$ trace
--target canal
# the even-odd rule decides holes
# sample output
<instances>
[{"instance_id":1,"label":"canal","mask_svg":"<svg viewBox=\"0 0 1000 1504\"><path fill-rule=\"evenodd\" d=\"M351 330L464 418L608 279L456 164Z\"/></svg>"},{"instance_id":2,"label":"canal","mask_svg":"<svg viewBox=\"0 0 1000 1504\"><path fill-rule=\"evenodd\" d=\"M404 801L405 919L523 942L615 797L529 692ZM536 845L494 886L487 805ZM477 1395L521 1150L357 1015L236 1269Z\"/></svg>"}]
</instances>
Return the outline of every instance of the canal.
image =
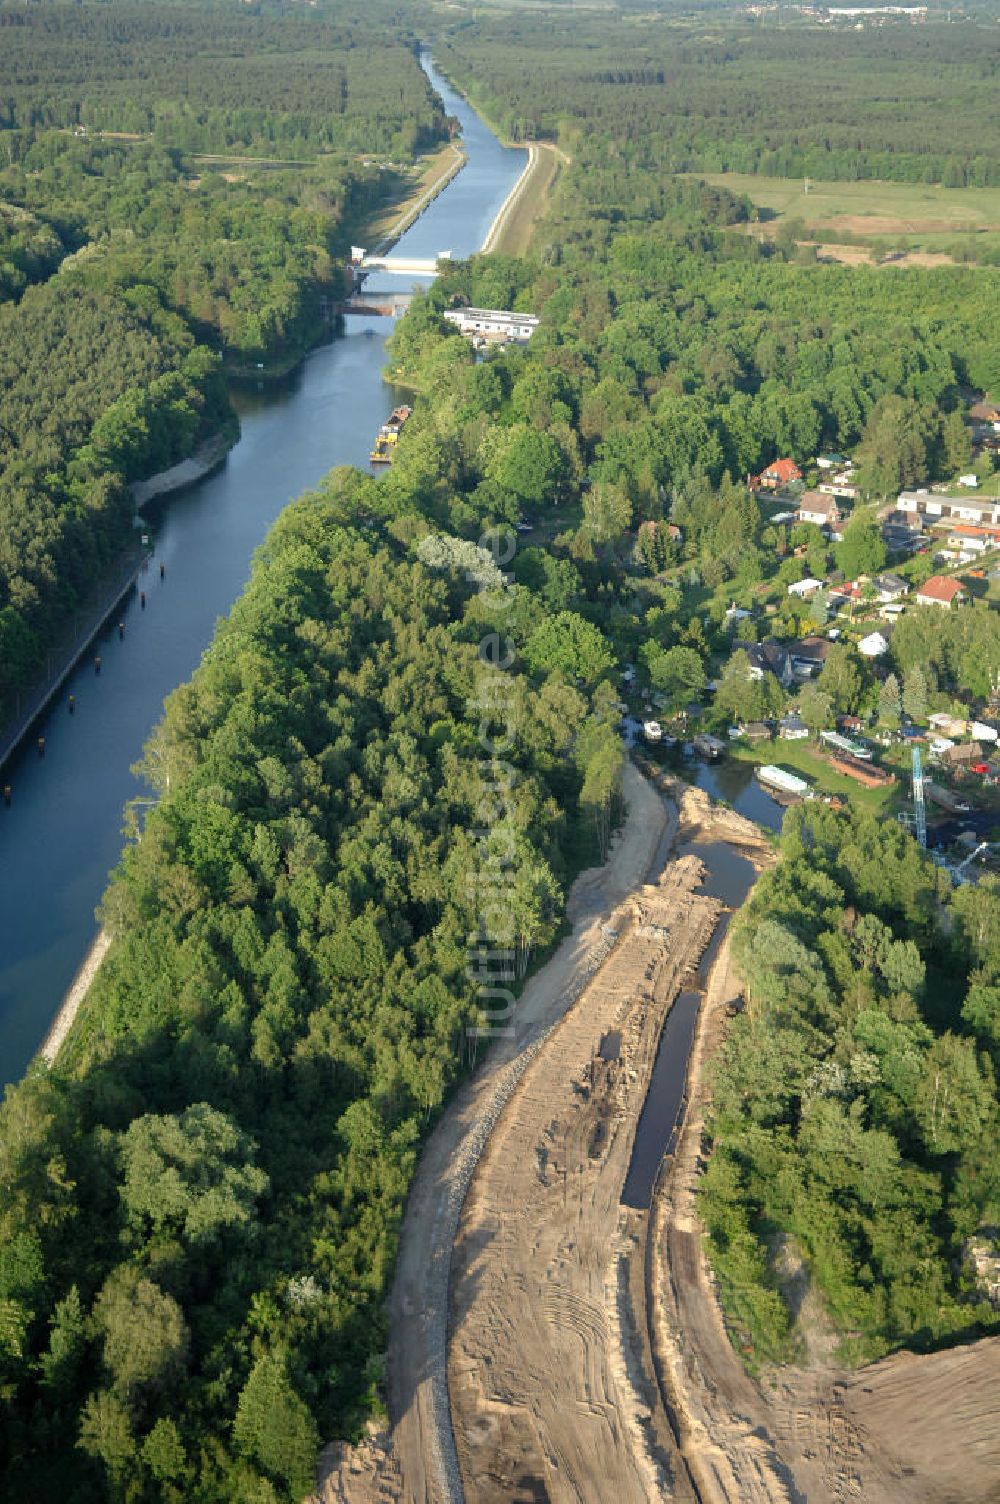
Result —
<instances>
[{"instance_id":1,"label":"canal","mask_svg":"<svg viewBox=\"0 0 1000 1504\"><path fill-rule=\"evenodd\" d=\"M662 1030L647 1093L637 1126L630 1162L621 1197L623 1206L648 1210L664 1156L673 1153L686 1108L686 1086L688 1063L702 999L713 965L730 923L731 913L723 912L689 985L672 1003ZM752 861L724 840L686 843L677 854L699 856L706 870L702 889L735 912L744 903L757 877ZM713 797L722 797L710 788Z\"/></svg>"},{"instance_id":2,"label":"canal","mask_svg":"<svg viewBox=\"0 0 1000 1504\"><path fill-rule=\"evenodd\" d=\"M99 677L89 653L38 730L45 737L46 756L39 761L32 737L4 775L15 791L12 806L0 813L0 1082L17 1080L38 1048L96 930L95 910L121 848L123 806L145 792L130 770L161 712L163 697L193 672L220 616L226 614L247 580L252 554L284 506L338 464L365 465L374 432L402 396L381 381L390 320L349 320L344 336L315 351L282 387L233 395L243 433L223 469L162 507L155 520L154 561L138 582L148 601L144 612L133 597L93 651L103 660ZM449 113L460 120L468 164L397 244L400 251L421 259L446 250L463 257L477 250L526 161L523 150L506 149L424 58L424 64ZM75 716L66 714L69 694L76 696ZM398 277L382 283L402 291ZM120 641L117 620L126 626Z\"/></svg>"}]
</instances>

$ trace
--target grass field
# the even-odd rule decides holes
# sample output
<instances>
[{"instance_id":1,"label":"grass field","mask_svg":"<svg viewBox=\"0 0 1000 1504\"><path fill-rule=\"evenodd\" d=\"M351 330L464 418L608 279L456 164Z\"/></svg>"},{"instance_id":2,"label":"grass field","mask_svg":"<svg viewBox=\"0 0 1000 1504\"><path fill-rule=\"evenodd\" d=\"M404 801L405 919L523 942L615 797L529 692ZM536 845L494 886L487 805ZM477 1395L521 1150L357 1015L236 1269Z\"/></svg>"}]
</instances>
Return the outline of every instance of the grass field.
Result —
<instances>
[{"instance_id":1,"label":"grass field","mask_svg":"<svg viewBox=\"0 0 1000 1504\"><path fill-rule=\"evenodd\" d=\"M460 155L452 143L447 143L438 150L421 158L411 167L385 173L385 199L357 232L365 237L364 244L375 244L384 238L398 235L409 214L419 203L448 173L453 172Z\"/></svg>"},{"instance_id":2,"label":"grass field","mask_svg":"<svg viewBox=\"0 0 1000 1504\"><path fill-rule=\"evenodd\" d=\"M937 186L870 181L856 182L830 182L811 180L806 194L803 180L740 174L695 174L738 194L745 194L772 216L752 232L774 234L786 220L799 220L815 239L828 244L847 243L854 239L939 254L972 238L994 246L1000 244L1000 187L951 189Z\"/></svg>"},{"instance_id":3,"label":"grass field","mask_svg":"<svg viewBox=\"0 0 1000 1504\"><path fill-rule=\"evenodd\" d=\"M777 764L804 776L818 792L839 795L851 803L878 813L884 813L900 793L900 783L881 788L870 789L851 778L837 772L815 749L811 742L777 740L754 745L743 742L731 743L727 749L729 756L735 760L759 764Z\"/></svg>"}]
</instances>

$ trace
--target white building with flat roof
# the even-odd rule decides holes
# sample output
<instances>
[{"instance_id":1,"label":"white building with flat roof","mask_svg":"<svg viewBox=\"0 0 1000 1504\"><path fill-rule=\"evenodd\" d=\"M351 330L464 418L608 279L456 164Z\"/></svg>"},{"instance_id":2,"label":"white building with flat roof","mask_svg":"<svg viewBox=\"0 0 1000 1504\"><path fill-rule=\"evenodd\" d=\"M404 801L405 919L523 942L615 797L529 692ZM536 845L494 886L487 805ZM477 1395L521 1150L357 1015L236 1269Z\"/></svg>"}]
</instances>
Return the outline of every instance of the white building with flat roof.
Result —
<instances>
[{"instance_id":1,"label":"white building with flat roof","mask_svg":"<svg viewBox=\"0 0 1000 1504\"><path fill-rule=\"evenodd\" d=\"M910 516L934 523L938 522L959 521L988 526L1000 524L1000 499L965 495L952 495L924 490L900 492L897 502L897 510Z\"/></svg>"},{"instance_id":2,"label":"white building with flat roof","mask_svg":"<svg viewBox=\"0 0 1000 1504\"><path fill-rule=\"evenodd\" d=\"M469 307L446 310L443 316L447 322L454 324L464 336L486 342L527 342L539 324L539 316L504 310L489 310Z\"/></svg>"}]
</instances>

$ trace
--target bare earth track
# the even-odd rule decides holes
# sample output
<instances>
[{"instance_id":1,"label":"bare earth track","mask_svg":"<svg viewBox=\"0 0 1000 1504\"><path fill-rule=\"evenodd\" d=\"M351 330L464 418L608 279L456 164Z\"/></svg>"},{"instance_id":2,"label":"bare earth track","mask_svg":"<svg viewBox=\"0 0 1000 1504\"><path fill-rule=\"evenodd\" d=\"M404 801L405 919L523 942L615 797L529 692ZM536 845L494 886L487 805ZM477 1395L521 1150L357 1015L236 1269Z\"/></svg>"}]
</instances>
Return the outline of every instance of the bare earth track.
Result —
<instances>
[{"instance_id":1,"label":"bare earth track","mask_svg":"<svg viewBox=\"0 0 1000 1504\"><path fill-rule=\"evenodd\" d=\"M622 1184L664 1017L711 935L722 905L700 890L701 861L683 848L689 841L726 841L759 866L771 859L757 829L693 789L680 790L676 815L632 766L628 766L628 820L608 865L579 879L569 900L573 931L522 994L515 1039L498 1041L440 1122L424 1151L408 1204L392 1300L388 1385L393 1435L374 1429L361 1447L331 1447L320 1495L323 1503L468 1500L470 1504L589 1501L699 1500L701 1504L985 1504L1000 1497L1000 1427L996 1423L1000 1338L927 1357L899 1355L857 1373L836 1370L822 1341L808 1347L806 1365L748 1378L726 1332L702 1246L694 1199L707 1101L703 1065L722 1041L729 1003L740 993L724 941L708 977L689 1066L687 1117L648 1212L620 1206Z\"/></svg>"}]
</instances>

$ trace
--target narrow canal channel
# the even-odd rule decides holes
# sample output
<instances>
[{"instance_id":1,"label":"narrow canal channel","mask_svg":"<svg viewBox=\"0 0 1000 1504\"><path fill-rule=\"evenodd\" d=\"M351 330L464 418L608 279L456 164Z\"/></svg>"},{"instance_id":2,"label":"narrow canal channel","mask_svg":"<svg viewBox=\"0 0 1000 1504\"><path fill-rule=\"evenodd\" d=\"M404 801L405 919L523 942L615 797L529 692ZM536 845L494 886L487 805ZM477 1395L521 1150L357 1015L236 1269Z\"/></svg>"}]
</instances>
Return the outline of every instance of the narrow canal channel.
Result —
<instances>
[{"instance_id":1,"label":"narrow canal channel","mask_svg":"<svg viewBox=\"0 0 1000 1504\"><path fill-rule=\"evenodd\" d=\"M39 761L32 738L4 775L15 790L11 809L0 808L0 1083L18 1079L39 1046L96 930L95 910L122 845L122 811L127 801L145 792L130 770L161 711L163 697L193 672L220 616L227 612L247 580L252 554L284 506L338 464L366 465L373 434L403 395L381 381L388 319L350 320L343 337L313 353L287 384L261 393L233 394L243 433L222 471L165 505L156 519L154 562L138 582L148 601L144 612L134 597L93 650L103 660L99 677L88 654L37 731L45 737L46 759ZM399 251L421 259L448 250L461 257L476 251L525 164L525 152L506 149L424 58L423 63L447 110L460 120L468 164L399 242ZM69 694L76 696L75 716L66 714ZM398 278L382 284L404 291ZM126 624L119 641L117 619Z\"/></svg>"},{"instance_id":2,"label":"narrow canal channel","mask_svg":"<svg viewBox=\"0 0 1000 1504\"><path fill-rule=\"evenodd\" d=\"M704 989L732 916L727 911L721 915L689 988L681 992L670 1007L662 1030L647 1095L637 1125L631 1158L621 1197L623 1206L648 1210L664 1156L673 1152L686 1107L685 1091L688 1063ZM700 857L706 868L703 889L734 912L743 904L757 876L752 862L724 841L691 843L681 848L680 854L691 853ZM720 797L713 787L713 797Z\"/></svg>"}]
</instances>

